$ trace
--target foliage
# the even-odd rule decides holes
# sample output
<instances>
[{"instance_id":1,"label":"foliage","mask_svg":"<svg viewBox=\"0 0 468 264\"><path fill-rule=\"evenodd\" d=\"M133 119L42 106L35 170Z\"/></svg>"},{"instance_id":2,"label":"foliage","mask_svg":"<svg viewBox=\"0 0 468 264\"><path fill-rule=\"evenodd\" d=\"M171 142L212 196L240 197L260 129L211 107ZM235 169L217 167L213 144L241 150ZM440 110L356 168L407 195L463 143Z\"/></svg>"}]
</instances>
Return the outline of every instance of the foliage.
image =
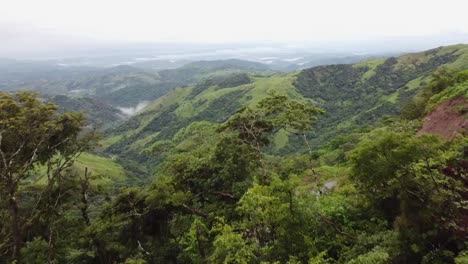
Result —
<instances>
[{"instance_id":1,"label":"foliage","mask_svg":"<svg viewBox=\"0 0 468 264\"><path fill-rule=\"evenodd\" d=\"M389 258L389 254L381 249L377 248L363 255L358 256L357 258L348 262L348 264L383 264L388 263Z\"/></svg>"},{"instance_id":2,"label":"foliage","mask_svg":"<svg viewBox=\"0 0 468 264\"><path fill-rule=\"evenodd\" d=\"M58 114L56 106L50 103L46 104L39 101L34 93L20 92L13 95L4 93L0 93L0 155L2 161L0 167L0 196L2 200L0 210L5 216L4 220L11 224L0 226L0 233L5 238L0 248L2 254L9 253L10 259L18 262L21 258L21 251L27 236L35 235L34 229L38 226L43 224L47 226L47 234L49 241L47 245L47 257L49 262L55 259L58 228L55 227L61 220L57 217L67 201L77 189L73 185L73 175L65 171L72 165L73 161L80 153L89 149L92 141L96 139L96 135L92 132L83 132L84 120L81 114L75 113ZM27 184L36 166L45 166L45 171L43 176L46 180L45 184L31 186ZM42 249L43 244L39 238L31 243L25 252L32 253ZM34 203L27 201L32 198Z\"/></svg>"},{"instance_id":3,"label":"foliage","mask_svg":"<svg viewBox=\"0 0 468 264\"><path fill-rule=\"evenodd\" d=\"M242 234L235 233L230 225L224 224L220 224L213 229L219 234L214 238L213 245L215 249L210 258L210 263L237 263L241 264L254 262L255 258L255 247L243 238Z\"/></svg>"},{"instance_id":4,"label":"foliage","mask_svg":"<svg viewBox=\"0 0 468 264\"><path fill-rule=\"evenodd\" d=\"M25 247L21 249L21 252L23 256L23 260L27 263L47 263L48 246L47 242L44 240L38 237L36 237L31 241L27 243Z\"/></svg>"},{"instance_id":5,"label":"foliage","mask_svg":"<svg viewBox=\"0 0 468 264\"><path fill-rule=\"evenodd\" d=\"M410 133L381 129L372 133L357 146L349 155L352 166L352 178L376 209L398 230L401 242L411 244L411 250L406 249L401 254L402 261L433 263L439 262L446 263L447 259L453 259L453 253L457 248L449 244L458 239L456 234L464 236L467 234L462 231L464 225L449 219L457 219L466 212L462 204L466 203L466 192L462 187L465 181L465 172L448 177L446 170L453 167L452 163L464 157L458 142L448 143L435 135L423 135L417 138ZM436 244L440 245L434 252L429 246Z\"/></svg>"}]
</instances>

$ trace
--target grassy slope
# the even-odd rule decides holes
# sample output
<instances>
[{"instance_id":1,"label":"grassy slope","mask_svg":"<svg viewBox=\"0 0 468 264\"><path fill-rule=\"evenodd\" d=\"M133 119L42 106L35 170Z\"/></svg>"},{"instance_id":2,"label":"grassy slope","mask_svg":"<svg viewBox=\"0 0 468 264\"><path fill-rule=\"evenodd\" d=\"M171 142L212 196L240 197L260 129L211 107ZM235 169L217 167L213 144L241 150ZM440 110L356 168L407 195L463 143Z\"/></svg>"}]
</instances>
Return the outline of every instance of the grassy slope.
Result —
<instances>
[{"instance_id":1,"label":"grassy slope","mask_svg":"<svg viewBox=\"0 0 468 264\"><path fill-rule=\"evenodd\" d=\"M102 185L124 183L126 179L125 169L122 166L112 159L87 153L82 153L75 161L71 169L80 177L84 177L85 169L86 167L91 176L91 183L94 185ZM30 181L37 184L42 184L46 182L46 167L40 166L35 169L35 175Z\"/></svg>"},{"instance_id":2,"label":"grassy slope","mask_svg":"<svg viewBox=\"0 0 468 264\"><path fill-rule=\"evenodd\" d=\"M467 98L468 98L468 81L467 81L447 88L441 92L431 97L426 108L426 112L429 112L445 101L450 99L453 98L461 96Z\"/></svg>"},{"instance_id":3,"label":"grassy slope","mask_svg":"<svg viewBox=\"0 0 468 264\"><path fill-rule=\"evenodd\" d=\"M109 137L104 141L104 145L109 146L119 141L123 137L130 137L134 139L130 142L129 149L136 150L142 150L144 146L148 147L153 143L158 134L145 134L141 132L151 125L151 122L165 114L165 112L172 107L176 106L174 113L179 121L186 120L189 122L202 119L205 113L218 110L212 105L218 100L229 99L234 93L238 93L236 100L239 106L253 105L266 96L271 91L276 91L277 93L286 94L294 98L303 98L297 91L292 84L296 73L291 73L287 74L280 74L269 77L254 77L254 82L252 83L239 86L219 89L214 86L209 87L199 94L192 98L188 98L194 86L180 87L166 95L154 101L144 109L142 113L132 120L138 123L138 125L113 135ZM225 109L217 109L221 112ZM226 114L232 114L232 111ZM234 110L238 110L237 106Z\"/></svg>"},{"instance_id":4,"label":"grassy slope","mask_svg":"<svg viewBox=\"0 0 468 264\"><path fill-rule=\"evenodd\" d=\"M361 80L364 81L368 80L369 79L376 74L375 70L377 67L385 62L385 59L381 58L379 59L372 59L358 63L352 66L355 68L366 68L367 70L362 76Z\"/></svg>"},{"instance_id":5,"label":"grassy slope","mask_svg":"<svg viewBox=\"0 0 468 264\"><path fill-rule=\"evenodd\" d=\"M90 173L91 171L91 175L98 178L93 181L97 184L103 184L115 182L123 182L126 178L124 168L116 162L111 159L87 153L82 153L74 163L75 168L79 171L84 171L87 167Z\"/></svg>"}]
</instances>

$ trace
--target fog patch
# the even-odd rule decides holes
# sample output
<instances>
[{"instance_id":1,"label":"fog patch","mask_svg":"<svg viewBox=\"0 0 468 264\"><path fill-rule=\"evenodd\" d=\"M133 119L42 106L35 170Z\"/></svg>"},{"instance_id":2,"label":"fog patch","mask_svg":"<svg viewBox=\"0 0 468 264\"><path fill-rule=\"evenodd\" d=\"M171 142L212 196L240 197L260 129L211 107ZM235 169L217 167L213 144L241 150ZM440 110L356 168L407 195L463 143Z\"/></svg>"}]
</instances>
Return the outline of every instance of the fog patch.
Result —
<instances>
[{"instance_id":1,"label":"fog patch","mask_svg":"<svg viewBox=\"0 0 468 264\"><path fill-rule=\"evenodd\" d=\"M119 109L124 116L129 117L139 113L142 110L150 103L147 101L140 101L136 106L132 107L117 107L117 109Z\"/></svg>"},{"instance_id":2,"label":"fog patch","mask_svg":"<svg viewBox=\"0 0 468 264\"><path fill-rule=\"evenodd\" d=\"M87 91L83 89L75 89L73 90L69 90L69 93L73 94L77 94Z\"/></svg>"},{"instance_id":3,"label":"fog patch","mask_svg":"<svg viewBox=\"0 0 468 264\"><path fill-rule=\"evenodd\" d=\"M297 58L293 58L283 59L283 61L290 62L294 62L305 58L303 57L295 57Z\"/></svg>"}]
</instances>

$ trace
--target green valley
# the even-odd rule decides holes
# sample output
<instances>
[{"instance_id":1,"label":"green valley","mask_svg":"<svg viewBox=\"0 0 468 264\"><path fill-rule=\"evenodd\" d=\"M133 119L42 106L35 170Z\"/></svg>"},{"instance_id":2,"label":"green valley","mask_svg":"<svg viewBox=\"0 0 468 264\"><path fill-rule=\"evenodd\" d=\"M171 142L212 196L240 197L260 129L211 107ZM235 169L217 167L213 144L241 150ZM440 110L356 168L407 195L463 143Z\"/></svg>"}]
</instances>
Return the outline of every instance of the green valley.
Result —
<instances>
[{"instance_id":1,"label":"green valley","mask_svg":"<svg viewBox=\"0 0 468 264\"><path fill-rule=\"evenodd\" d=\"M274 72L267 64L235 59L183 62L181 67L153 70L124 65L79 74L62 79L28 83L37 94L16 91L24 86L10 86L9 92L0 93L0 263L139 263L301 263L334 264L440 263L461 264L468 261L468 208L467 114L468 110L468 45L461 44L385 58L373 58L353 64L331 64L287 72Z\"/></svg>"}]
</instances>

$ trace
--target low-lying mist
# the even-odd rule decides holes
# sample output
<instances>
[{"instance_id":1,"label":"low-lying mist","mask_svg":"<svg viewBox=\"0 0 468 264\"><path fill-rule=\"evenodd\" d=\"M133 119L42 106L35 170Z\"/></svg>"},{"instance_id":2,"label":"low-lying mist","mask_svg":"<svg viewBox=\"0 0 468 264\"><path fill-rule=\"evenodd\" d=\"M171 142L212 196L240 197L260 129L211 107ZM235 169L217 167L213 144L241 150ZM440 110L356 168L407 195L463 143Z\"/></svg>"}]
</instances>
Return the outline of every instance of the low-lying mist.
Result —
<instances>
[{"instance_id":1,"label":"low-lying mist","mask_svg":"<svg viewBox=\"0 0 468 264\"><path fill-rule=\"evenodd\" d=\"M146 107L149 103L149 101L140 101L136 106L132 107L117 107L125 117L129 117L134 115L138 113Z\"/></svg>"}]
</instances>

